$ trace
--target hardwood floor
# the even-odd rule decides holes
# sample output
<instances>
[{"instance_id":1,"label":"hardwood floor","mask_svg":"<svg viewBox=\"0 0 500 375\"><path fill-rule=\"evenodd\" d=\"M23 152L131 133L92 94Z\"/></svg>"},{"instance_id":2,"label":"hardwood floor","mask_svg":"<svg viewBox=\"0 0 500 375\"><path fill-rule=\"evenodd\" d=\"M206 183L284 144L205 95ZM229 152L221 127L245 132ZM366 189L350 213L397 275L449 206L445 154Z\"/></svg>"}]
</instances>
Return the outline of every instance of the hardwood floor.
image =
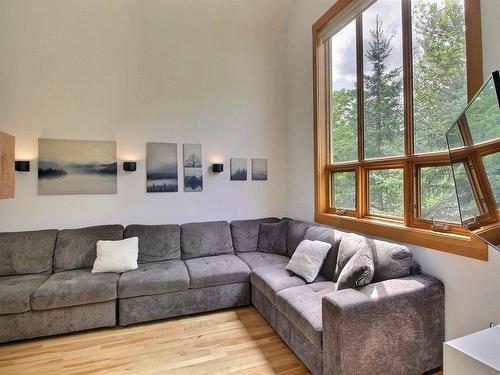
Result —
<instances>
[{"instance_id":1,"label":"hardwood floor","mask_svg":"<svg viewBox=\"0 0 500 375\"><path fill-rule=\"evenodd\" d=\"M0 375L47 374L176 374L232 374L257 375L276 374L291 375L310 374L307 369L253 307L240 308L125 327L116 327L0 345Z\"/></svg>"},{"instance_id":2,"label":"hardwood floor","mask_svg":"<svg viewBox=\"0 0 500 375\"><path fill-rule=\"evenodd\" d=\"M110 328L26 341L17 343L0 345L0 375L12 374L111 374L203 374L283 374L290 375L309 374L306 368L253 307L240 308L125 327Z\"/></svg>"}]
</instances>

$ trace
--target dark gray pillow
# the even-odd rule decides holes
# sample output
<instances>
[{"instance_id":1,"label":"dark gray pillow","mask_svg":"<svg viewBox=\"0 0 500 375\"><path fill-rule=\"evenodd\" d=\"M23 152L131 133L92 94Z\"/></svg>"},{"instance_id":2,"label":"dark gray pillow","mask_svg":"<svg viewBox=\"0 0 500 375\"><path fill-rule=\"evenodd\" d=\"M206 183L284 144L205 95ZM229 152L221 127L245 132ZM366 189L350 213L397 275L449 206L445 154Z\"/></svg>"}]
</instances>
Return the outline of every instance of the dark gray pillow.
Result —
<instances>
[{"instance_id":1,"label":"dark gray pillow","mask_svg":"<svg viewBox=\"0 0 500 375\"><path fill-rule=\"evenodd\" d=\"M268 253L283 255L287 255L287 242L288 224L288 220L283 220L277 223L262 223L259 225L258 246L258 251Z\"/></svg>"},{"instance_id":2,"label":"dark gray pillow","mask_svg":"<svg viewBox=\"0 0 500 375\"><path fill-rule=\"evenodd\" d=\"M257 251L258 243L259 223L276 223L281 220L272 216L267 218L246 220L237 220L230 223L231 232L234 250L239 253L246 252L253 252Z\"/></svg>"},{"instance_id":3,"label":"dark gray pillow","mask_svg":"<svg viewBox=\"0 0 500 375\"><path fill-rule=\"evenodd\" d=\"M348 261L343 268L337 280L336 289L339 290L350 288L358 288L370 284L373 278L375 269L372 252L369 246L364 246L359 249Z\"/></svg>"},{"instance_id":4,"label":"dark gray pillow","mask_svg":"<svg viewBox=\"0 0 500 375\"><path fill-rule=\"evenodd\" d=\"M369 238L352 233L343 235L339 248L339 253L337 259L337 263L334 275L334 281L337 281L343 268L354 254L361 248L367 246L371 249L375 268L373 279L374 282L384 281L385 280L409 276L412 268L413 259L413 255L409 248L403 245Z\"/></svg>"},{"instance_id":5,"label":"dark gray pillow","mask_svg":"<svg viewBox=\"0 0 500 375\"><path fill-rule=\"evenodd\" d=\"M342 238L340 242L336 264L336 265L333 277L334 282L339 280L338 279L342 270L354 254L360 249L368 246L367 239L366 237L361 236L351 233L346 233Z\"/></svg>"}]
</instances>

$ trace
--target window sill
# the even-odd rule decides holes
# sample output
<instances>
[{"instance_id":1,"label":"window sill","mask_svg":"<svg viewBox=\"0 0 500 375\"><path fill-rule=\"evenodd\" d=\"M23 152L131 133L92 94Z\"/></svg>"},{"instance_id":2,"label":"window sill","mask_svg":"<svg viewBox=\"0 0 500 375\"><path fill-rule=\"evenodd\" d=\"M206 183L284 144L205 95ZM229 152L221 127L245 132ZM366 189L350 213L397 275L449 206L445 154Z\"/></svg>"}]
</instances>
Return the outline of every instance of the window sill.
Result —
<instances>
[{"instance_id":1,"label":"window sill","mask_svg":"<svg viewBox=\"0 0 500 375\"><path fill-rule=\"evenodd\" d=\"M338 228L362 233L373 236L433 249L453 254L480 260L488 261L488 245L477 238L455 234L438 232L410 227L406 227L402 224L397 222L384 221L373 218L366 218L360 219L327 213L316 213L315 217L315 221L322 224L333 226Z\"/></svg>"}]
</instances>

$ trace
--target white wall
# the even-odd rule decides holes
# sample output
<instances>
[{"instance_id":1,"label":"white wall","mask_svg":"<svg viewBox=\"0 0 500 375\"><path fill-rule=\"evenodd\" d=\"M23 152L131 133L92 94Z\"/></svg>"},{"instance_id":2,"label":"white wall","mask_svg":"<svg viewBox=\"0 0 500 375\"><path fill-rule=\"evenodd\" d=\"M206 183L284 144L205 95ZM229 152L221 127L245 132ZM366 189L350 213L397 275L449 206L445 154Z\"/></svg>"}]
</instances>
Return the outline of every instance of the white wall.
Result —
<instances>
[{"instance_id":1,"label":"white wall","mask_svg":"<svg viewBox=\"0 0 500 375\"><path fill-rule=\"evenodd\" d=\"M119 159L139 159L138 172L131 174L119 173L117 195L38 196L36 186L36 162L32 162L32 173L17 173L16 199L0 201L0 231L49 227L65 228L100 223L160 223L215 219L227 219L285 214L306 220L313 220L313 156L311 24L333 4L334 0L108 0L69 1L65 0L0 0L0 129L16 136L17 158L36 159L38 137L117 140ZM490 249L490 262L481 262L428 249L416 248L416 257L425 272L436 276L446 283L447 337L452 338L486 327L491 320L500 324L500 254ZM213 176L205 170L205 186L203 193L145 193L145 145L146 141L199 142L203 144L205 169L216 159L225 159L225 173ZM486 74L500 65L500 48L496 42L499 33L500 1L482 0L484 66ZM269 182L229 182L228 156L269 157Z\"/></svg>"},{"instance_id":2,"label":"white wall","mask_svg":"<svg viewBox=\"0 0 500 375\"><path fill-rule=\"evenodd\" d=\"M287 35L287 106L288 150L287 215L311 221L314 217L313 144L313 117L312 58L311 25L336 1L330 0L298 0L290 16ZM450 339L487 327L489 322L500 324L500 254L493 249L489 251L490 258L489 262L478 261L433 250L415 247L416 258L425 273L436 276L446 284L446 337ZM497 41L500 30L500 0L482 0L482 24L483 52L485 77L500 66L500 46Z\"/></svg>"},{"instance_id":3,"label":"white wall","mask_svg":"<svg viewBox=\"0 0 500 375\"><path fill-rule=\"evenodd\" d=\"M108 0L44 0L0 0L0 130L16 136L16 158L36 160L38 137L76 139L117 140L119 160L138 160L138 172L130 174L119 173L117 195L37 196L37 161L32 162L31 173L16 173L16 199L0 201L0 231L53 227L63 228L102 223L159 223L255 217L284 214L286 171L285 53L284 45L285 28L291 2L284 0ZM178 142L180 162L183 143L203 143L205 190L201 193L183 193L181 184L179 193L145 193L145 145L147 141ZM229 160L230 156L247 158L256 157L269 158L269 182L229 182ZM219 176L207 172L211 161L225 161L225 172Z\"/></svg>"}]
</instances>

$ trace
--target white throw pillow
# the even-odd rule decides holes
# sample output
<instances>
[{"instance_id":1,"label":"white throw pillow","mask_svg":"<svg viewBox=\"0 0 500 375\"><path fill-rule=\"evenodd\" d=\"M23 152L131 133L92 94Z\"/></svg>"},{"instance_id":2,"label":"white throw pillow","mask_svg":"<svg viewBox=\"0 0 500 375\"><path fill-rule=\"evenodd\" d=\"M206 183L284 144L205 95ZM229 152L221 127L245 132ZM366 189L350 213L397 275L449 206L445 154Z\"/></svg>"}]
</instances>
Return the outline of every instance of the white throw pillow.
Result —
<instances>
[{"instance_id":1,"label":"white throw pillow","mask_svg":"<svg viewBox=\"0 0 500 375\"><path fill-rule=\"evenodd\" d=\"M97 241L97 257L93 266L92 273L97 273L112 272L121 273L127 271L133 270L138 268L137 260L138 258L138 237L133 237L116 241L102 240Z\"/></svg>"},{"instance_id":2,"label":"white throw pillow","mask_svg":"<svg viewBox=\"0 0 500 375\"><path fill-rule=\"evenodd\" d=\"M330 243L319 241L313 241L305 239L299 244L286 267L286 269L302 277L309 283L313 282L318 275L331 247Z\"/></svg>"}]
</instances>

